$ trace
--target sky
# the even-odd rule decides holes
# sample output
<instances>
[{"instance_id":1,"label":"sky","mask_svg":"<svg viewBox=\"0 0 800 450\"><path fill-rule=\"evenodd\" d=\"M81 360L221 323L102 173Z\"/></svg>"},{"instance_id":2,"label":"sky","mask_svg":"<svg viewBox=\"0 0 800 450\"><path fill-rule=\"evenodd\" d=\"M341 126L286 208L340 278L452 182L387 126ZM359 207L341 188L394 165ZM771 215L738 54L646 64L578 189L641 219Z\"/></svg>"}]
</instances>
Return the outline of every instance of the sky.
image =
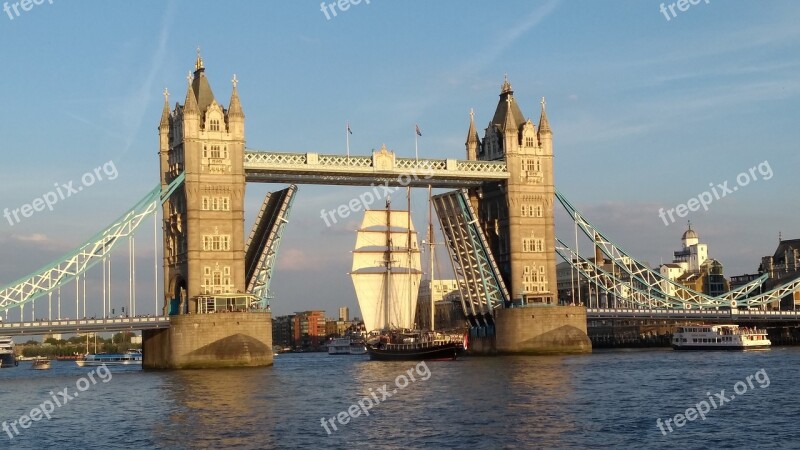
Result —
<instances>
[{"instance_id":1,"label":"sky","mask_svg":"<svg viewBox=\"0 0 800 450\"><path fill-rule=\"evenodd\" d=\"M183 101L199 45L216 99L227 107L234 73L246 119L247 148L257 150L344 154L346 122L351 123L351 154L366 155L384 144L400 156L414 155L414 125L420 126L419 154L430 158L463 158L471 107L481 135L492 116L506 73L524 114L536 121L543 96L553 132L555 185L595 225L629 253L654 265L670 261L688 220L729 276L757 271L761 256L773 254L779 238L800 238L794 169L798 166L800 70L800 3L793 1L704 0L683 10L662 1L499 1L495 2L366 0L333 10L317 1L259 1L73 2L47 0L25 11L11 2L0 14L0 100L0 143L5 161L0 167L0 210L11 210L62 189L53 206L26 217L0 219L0 285L19 279L74 248L122 214L159 182L157 129L166 87L172 104ZM335 317L340 305L359 315L349 272L359 216L326 227L319 211L333 209L365 191L363 187L300 186L274 272L272 309L276 315L318 308ZM136 237L138 313L154 313L161 288L154 284L154 233L151 219ZM126 305L130 289L126 251L117 251L112 262L114 305ZM265 193L283 186L249 183L246 200L247 232ZM416 228L425 228L425 193L413 194ZM575 233L567 215L557 213L557 233L568 240ZM88 294L98 296L102 285L94 282Z\"/></svg>"}]
</instances>

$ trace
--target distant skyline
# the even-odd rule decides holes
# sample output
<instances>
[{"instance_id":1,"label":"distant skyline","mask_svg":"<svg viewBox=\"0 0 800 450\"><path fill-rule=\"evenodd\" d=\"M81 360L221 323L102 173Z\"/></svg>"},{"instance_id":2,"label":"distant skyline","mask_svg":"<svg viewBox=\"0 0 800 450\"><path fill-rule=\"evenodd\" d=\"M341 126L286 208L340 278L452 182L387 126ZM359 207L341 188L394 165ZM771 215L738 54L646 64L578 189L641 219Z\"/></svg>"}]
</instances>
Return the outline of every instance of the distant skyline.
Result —
<instances>
[{"instance_id":1,"label":"distant skyline","mask_svg":"<svg viewBox=\"0 0 800 450\"><path fill-rule=\"evenodd\" d=\"M668 8L673 2L627 0L600 2L532 1L477 2L352 0L323 8L318 1L220 3L184 0L150 4L45 2L27 9L0 11L0 37L2 41L0 133L5 162L1 167L0 212L10 211L0 219L0 285L24 276L72 249L118 217L158 183L157 128L166 87L171 105L184 102L186 81L199 45L216 99L227 106L235 73L245 116L248 149L343 154L365 155L385 144L399 156L414 157L416 139L421 157L463 159L471 107L481 136L494 111L505 73L524 114L535 122L544 96L553 133L556 185L584 215L624 249L654 267L671 260L689 220L712 257L722 262L727 276L756 272L762 256L774 253L780 232L784 239L800 238L800 219L794 194L799 186L791 171L798 166L800 71L800 4L788 0L765 3L740 0L701 2L684 10ZM275 270L273 310L276 315L321 308L332 318L346 305L352 316L361 316L348 273L359 217L350 216L328 227L319 214L362 194L368 187L300 186ZM153 313L153 224L150 220L137 238L137 297ZM249 184L246 199L246 233L265 193L282 186ZM115 258L114 295L126 306L129 286L124 252ZM427 210L423 189L413 193L416 229L425 228ZM557 235L574 241L574 229L562 211L556 215ZM23 214L22 205L46 205L52 191L58 198L34 213ZM699 206L705 191L714 197L705 207ZM661 218L672 208L674 221ZM737 177L744 172L749 178L745 185Z\"/></svg>"}]
</instances>

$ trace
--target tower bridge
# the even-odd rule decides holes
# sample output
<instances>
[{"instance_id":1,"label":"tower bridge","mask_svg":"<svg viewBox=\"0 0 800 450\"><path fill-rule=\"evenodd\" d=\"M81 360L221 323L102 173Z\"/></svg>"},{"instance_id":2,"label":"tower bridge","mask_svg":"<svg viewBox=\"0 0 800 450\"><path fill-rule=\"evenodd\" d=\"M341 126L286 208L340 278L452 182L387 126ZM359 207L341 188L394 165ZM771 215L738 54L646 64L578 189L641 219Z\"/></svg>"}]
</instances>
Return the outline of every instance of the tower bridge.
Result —
<instances>
[{"instance_id":1,"label":"tower bridge","mask_svg":"<svg viewBox=\"0 0 800 450\"><path fill-rule=\"evenodd\" d=\"M272 361L271 316L267 297L283 232L291 227L289 216L299 184L406 186L456 189L436 196L433 201L459 285L463 317L470 328L472 350L478 353L541 353L590 351L586 310L583 306L558 306L555 259L558 253L579 274L605 293L638 311L590 309L592 319L628 320L634 317L718 317L720 308L736 308L739 302L755 308L800 289L800 279L752 296L752 292L764 282L764 276L722 296L711 297L673 283L624 252L580 214L555 187L553 176L553 138L543 98L538 123L525 117L508 80L504 79L494 114L480 138L472 111L465 145L466 159L400 158L384 146L367 156L268 151L245 149L245 118L234 74L230 100L225 108L214 96L200 55L189 78L184 102L171 108L166 90L159 128L160 185L120 218L65 257L0 289L0 312L18 311L20 322L0 324L0 334L117 329L143 329L145 367L176 368L271 365ZM136 298L133 234L147 216L154 216L161 205L163 261L153 277L163 279L163 293L154 293L158 315L149 318L111 319L77 319L87 316L86 272L96 265L103 268L103 318L111 314L111 252L127 239L131 275L129 313L135 316ZM558 200L608 264L583 258L554 235L554 211ZM247 182L289 184L288 188L266 195L247 240L244 229L244 196ZM74 283L75 304L73 320L62 318L61 294ZM47 319L37 320L36 300L47 296ZM772 316L771 321L797 320L795 315ZM25 320L27 305L31 320Z\"/></svg>"}]
</instances>

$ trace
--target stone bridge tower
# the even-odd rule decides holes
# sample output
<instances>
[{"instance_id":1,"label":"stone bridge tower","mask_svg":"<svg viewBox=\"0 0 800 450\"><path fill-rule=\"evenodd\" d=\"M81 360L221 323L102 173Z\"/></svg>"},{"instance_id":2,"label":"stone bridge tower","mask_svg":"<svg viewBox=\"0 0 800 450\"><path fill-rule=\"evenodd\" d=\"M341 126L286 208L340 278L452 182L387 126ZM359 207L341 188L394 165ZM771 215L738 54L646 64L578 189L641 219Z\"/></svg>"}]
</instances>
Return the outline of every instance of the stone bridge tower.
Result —
<instances>
[{"instance_id":1,"label":"stone bridge tower","mask_svg":"<svg viewBox=\"0 0 800 450\"><path fill-rule=\"evenodd\" d=\"M176 106L171 115L165 102L159 129L162 187L181 172L185 173L185 183L164 206L164 265L165 313L172 315L198 312L198 297L245 292L244 267L244 204L245 178L243 165L244 157L244 117L236 87L237 80L234 75L232 94L227 111L216 101L205 72L202 58L198 55L194 72L188 77L189 83L184 104Z\"/></svg>"},{"instance_id":2,"label":"stone bridge tower","mask_svg":"<svg viewBox=\"0 0 800 450\"><path fill-rule=\"evenodd\" d=\"M530 304L534 303L557 304L553 208L554 194L552 132L546 115L544 98L538 126L524 116L514 96L511 84L505 79L501 88L500 98L493 117L486 128L483 140L479 138L472 115L466 144L467 158L474 160L505 160L511 176L507 183L486 183L478 192L478 215L505 282L515 303Z\"/></svg>"},{"instance_id":3,"label":"stone bridge tower","mask_svg":"<svg viewBox=\"0 0 800 450\"><path fill-rule=\"evenodd\" d=\"M267 365L272 363L271 335L271 314L255 308L259 300L245 293L244 197L246 182L244 170L244 117L237 90L237 80L234 74L232 92L227 110L216 101L199 50L194 70L188 77L188 86L183 106L179 104L170 112L167 91L159 128L159 150L162 188L184 172L185 181L163 205L164 291L164 314L171 317L169 330L152 330L144 335L144 366L159 368L188 368Z\"/></svg>"}]
</instances>

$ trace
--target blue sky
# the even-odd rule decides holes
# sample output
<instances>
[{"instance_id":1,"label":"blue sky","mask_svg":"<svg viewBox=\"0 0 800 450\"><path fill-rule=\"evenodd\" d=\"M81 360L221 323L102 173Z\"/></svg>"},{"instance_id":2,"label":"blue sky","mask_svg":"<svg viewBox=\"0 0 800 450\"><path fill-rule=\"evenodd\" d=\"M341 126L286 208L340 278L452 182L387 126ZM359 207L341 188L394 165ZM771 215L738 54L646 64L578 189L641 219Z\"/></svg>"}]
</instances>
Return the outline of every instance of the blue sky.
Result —
<instances>
[{"instance_id":1,"label":"blue sky","mask_svg":"<svg viewBox=\"0 0 800 450\"><path fill-rule=\"evenodd\" d=\"M703 1L667 20L659 10L660 1L514 1L490 2L373 0L354 5L327 20L317 1L251 2L70 2L54 0L18 14L0 12L0 100L0 132L4 163L0 167L0 208L15 208L112 160L119 177L98 183L14 225L0 220L0 282L5 283L27 274L74 247L120 215L158 182L157 131L165 86L173 94L169 102L183 101L187 76L199 44L216 98L227 105L233 73L238 76L249 149L345 153L344 123L351 121L353 154L367 154L384 143L401 155L414 155L414 123L421 127L420 155L440 158L463 157L469 109L474 107L478 128L483 129L493 114L503 77L507 73L524 113L535 121L544 95L554 136L556 184L586 216L629 252L655 265L670 260L688 219L729 275L755 272L762 256L774 252L779 231L786 238L800 237L794 169L798 166L800 70L800 2ZM348 272L357 218L328 229L318 215L362 193L365 188L301 186L276 270L274 311L279 314L319 307L333 316L339 304L357 308ZM670 209L727 180L734 186L737 175L767 160L775 176L757 180L666 227L658 215L659 208ZM153 268L153 232L150 224L137 240L137 259ZM248 185L248 228L264 193L279 186ZM127 255L121 253L114 277L118 298L127 298ZM137 268L139 298L151 306L152 280ZM423 193L416 193L417 227L424 227ZM556 228L567 237L573 230L561 214Z\"/></svg>"}]
</instances>

